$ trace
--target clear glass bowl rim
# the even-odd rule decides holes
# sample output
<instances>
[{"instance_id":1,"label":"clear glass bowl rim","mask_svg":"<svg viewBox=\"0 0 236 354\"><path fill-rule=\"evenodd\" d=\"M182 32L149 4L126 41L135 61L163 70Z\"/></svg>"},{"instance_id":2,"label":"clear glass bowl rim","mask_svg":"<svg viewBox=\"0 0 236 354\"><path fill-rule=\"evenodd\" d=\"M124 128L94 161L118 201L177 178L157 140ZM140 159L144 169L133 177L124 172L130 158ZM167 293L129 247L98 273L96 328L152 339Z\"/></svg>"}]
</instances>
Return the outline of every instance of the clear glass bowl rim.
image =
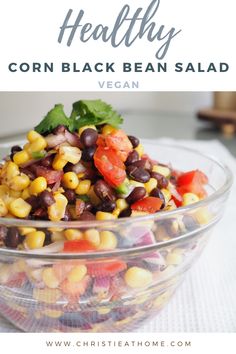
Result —
<instances>
[{"instance_id":1,"label":"clear glass bowl rim","mask_svg":"<svg viewBox=\"0 0 236 354\"><path fill-rule=\"evenodd\" d=\"M228 166L213 156L198 151L194 149L179 145L162 143L156 142L158 143L152 143L156 146L178 149L189 153L193 153L199 156L207 159L220 167L224 172L226 179L224 184L210 195L204 199L192 204L169 211L160 211L154 214L147 215L143 216L129 217L118 219L103 221L62 221L58 222L35 220L17 219L0 217L0 225L8 227L21 227L44 228L59 228L63 229L74 228L94 228L99 227L108 228L112 225L123 226L131 224L135 222L145 222L160 218L166 218L173 217L184 212L194 211L194 210L207 205L211 202L213 202L229 191L233 183L233 175ZM132 253L141 253L161 248L197 235L204 230L212 226L217 220L193 231L167 241L161 241L151 245L125 249L120 249L112 251L77 253L54 253L48 254L31 251L12 250L8 248L0 248L0 256L4 256L30 258L39 258L51 260L54 259L67 259L106 258L129 255Z\"/></svg>"}]
</instances>

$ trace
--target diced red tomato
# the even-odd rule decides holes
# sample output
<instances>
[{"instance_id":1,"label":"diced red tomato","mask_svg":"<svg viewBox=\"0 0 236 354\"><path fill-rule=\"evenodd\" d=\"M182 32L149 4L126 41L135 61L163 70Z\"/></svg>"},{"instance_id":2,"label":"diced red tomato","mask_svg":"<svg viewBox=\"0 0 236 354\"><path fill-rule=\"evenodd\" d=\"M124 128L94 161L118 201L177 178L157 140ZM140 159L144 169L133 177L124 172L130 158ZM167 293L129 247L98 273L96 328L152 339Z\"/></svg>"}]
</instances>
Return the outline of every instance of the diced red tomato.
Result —
<instances>
[{"instance_id":1,"label":"diced red tomato","mask_svg":"<svg viewBox=\"0 0 236 354\"><path fill-rule=\"evenodd\" d=\"M96 167L102 175L107 182L113 187L117 187L122 184L126 177L125 166L119 156L117 156L117 152L111 148L110 147L106 147L98 146L98 147L94 155L94 162Z\"/></svg>"},{"instance_id":2,"label":"diced red tomato","mask_svg":"<svg viewBox=\"0 0 236 354\"><path fill-rule=\"evenodd\" d=\"M113 276L116 274L126 269L127 267L126 263L120 260L115 260L117 261L104 262L100 262L88 264L86 265L87 267L87 271L89 275L97 277Z\"/></svg>"},{"instance_id":3,"label":"diced red tomato","mask_svg":"<svg viewBox=\"0 0 236 354\"><path fill-rule=\"evenodd\" d=\"M206 196L206 192L203 186L208 183L208 179L206 175L201 171L197 170L193 171L190 171L182 174L178 177L177 184L177 188L178 192L182 195L186 193L193 193L197 195L201 198L205 197Z\"/></svg>"},{"instance_id":4,"label":"diced red tomato","mask_svg":"<svg viewBox=\"0 0 236 354\"><path fill-rule=\"evenodd\" d=\"M85 240L77 240L73 241L65 241L64 243L64 247L63 251L65 252L72 253L76 252L78 253L83 252L87 252L96 250L95 246L90 243L89 241Z\"/></svg>"},{"instance_id":5,"label":"diced red tomato","mask_svg":"<svg viewBox=\"0 0 236 354\"><path fill-rule=\"evenodd\" d=\"M131 205L131 209L133 210L145 212L152 213L154 213L160 210L161 207L163 202L160 198L152 197L147 197L143 199L138 201Z\"/></svg>"},{"instance_id":6,"label":"diced red tomato","mask_svg":"<svg viewBox=\"0 0 236 354\"><path fill-rule=\"evenodd\" d=\"M123 162L126 161L127 158L129 154L132 150L132 145L128 137L123 130L114 130L108 135L107 135L104 137L106 146L107 146L115 150Z\"/></svg>"},{"instance_id":7,"label":"diced red tomato","mask_svg":"<svg viewBox=\"0 0 236 354\"><path fill-rule=\"evenodd\" d=\"M63 175L63 172L61 171L57 171L43 167L44 166L36 166L35 169L37 177L41 176L46 178L48 184L52 184L57 182L60 181Z\"/></svg>"}]
</instances>

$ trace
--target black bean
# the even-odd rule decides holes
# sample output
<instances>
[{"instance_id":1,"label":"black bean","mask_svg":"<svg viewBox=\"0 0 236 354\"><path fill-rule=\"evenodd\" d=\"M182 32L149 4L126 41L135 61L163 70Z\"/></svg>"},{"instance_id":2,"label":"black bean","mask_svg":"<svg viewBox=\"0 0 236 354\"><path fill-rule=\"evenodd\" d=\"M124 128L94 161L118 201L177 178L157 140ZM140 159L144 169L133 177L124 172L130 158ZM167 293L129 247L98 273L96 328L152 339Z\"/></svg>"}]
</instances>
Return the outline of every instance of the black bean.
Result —
<instances>
[{"instance_id":1,"label":"black bean","mask_svg":"<svg viewBox=\"0 0 236 354\"><path fill-rule=\"evenodd\" d=\"M97 196L103 201L115 201L116 199L116 197L112 189L106 182L102 180L98 180L94 185L94 191Z\"/></svg>"},{"instance_id":2,"label":"black bean","mask_svg":"<svg viewBox=\"0 0 236 354\"><path fill-rule=\"evenodd\" d=\"M65 166L63 170L65 173L68 172L69 172L73 171L73 167L74 165L72 163L68 162Z\"/></svg>"},{"instance_id":3,"label":"black bean","mask_svg":"<svg viewBox=\"0 0 236 354\"><path fill-rule=\"evenodd\" d=\"M192 216L188 215L184 215L182 220L185 226L188 231L192 231L196 229L198 226L197 222L196 222Z\"/></svg>"},{"instance_id":4,"label":"black bean","mask_svg":"<svg viewBox=\"0 0 236 354\"><path fill-rule=\"evenodd\" d=\"M14 154L17 152L22 151L22 148L18 145L14 145L11 149L11 153Z\"/></svg>"},{"instance_id":5,"label":"black bean","mask_svg":"<svg viewBox=\"0 0 236 354\"><path fill-rule=\"evenodd\" d=\"M144 168L139 168L133 165L131 165L127 167L127 173L130 177L136 181L144 183L148 182L150 180L150 176L149 172L143 169Z\"/></svg>"},{"instance_id":6,"label":"black bean","mask_svg":"<svg viewBox=\"0 0 236 354\"><path fill-rule=\"evenodd\" d=\"M97 206L97 210L99 211L108 212L113 212L116 207L116 203L112 201L103 201L102 203Z\"/></svg>"},{"instance_id":7,"label":"black bean","mask_svg":"<svg viewBox=\"0 0 236 354\"><path fill-rule=\"evenodd\" d=\"M128 208L124 210L119 214L119 218L128 217L130 216L132 212L131 208Z\"/></svg>"},{"instance_id":8,"label":"black bean","mask_svg":"<svg viewBox=\"0 0 236 354\"><path fill-rule=\"evenodd\" d=\"M82 154L82 160L86 162L92 161L93 159L94 154L96 150L96 146L90 146L92 147L85 148L83 149Z\"/></svg>"},{"instance_id":9,"label":"black bean","mask_svg":"<svg viewBox=\"0 0 236 354\"><path fill-rule=\"evenodd\" d=\"M85 211L80 215L79 220L84 221L89 221L96 220L96 219L95 215L88 211Z\"/></svg>"},{"instance_id":10,"label":"black bean","mask_svg":"<svg viewBox=\"0 0 236 354\"><path fill-rule=\"evenodd\" d=\"M165 206L165 199L163 194L159 188L155 188L151 191L150 196L155 197L161 199L163 203L162 204L161 208L162 210Z\"/></svg>"},{"instance_id":11,"label":"black bean","mask_svg":"<svg viewBox=\"0 0 236 354\"><path fill-rule=\"evenodd\" d=\"M76 194L74 190L70 189L66 189L64 193L63 193L67 199L69 204L73 204L75 202L76 198Z\"/></svg>"},{"instance_id":12,"label":"black bean","mask_svg":"<svg viewBox=\"0 0 236 354\"><path fill-rule=\"evenodd\" d=\"M84 147L91 147L95 145L98 138L98 134L96 130L89 128L88 128L84 130L80 136L81 143L82 143Z\"/></svg>"},{"instance_id":13,"label":"black bean","mask_svg":"<svg viewBox=\"0 0 236 354\"><path fill-rule=\"evenodd\" d=\"M63 125L59 125L55 128L54 128L52 132L54 132L52 133L56 135L59 134L64 133L66 129L67 128Z\"/></svg>"},{"instance_id":14,"label":"black bean","mask_svg":"<svg viewBox=\"0 0 236 354\"><path fill-rule=\"evenodd\" d=\"M16 227L12 227L8 229L7 234L5 238L5 243L6 247L13 248L17 248L18 245L22 242L22 238L19 233L18 229Z\"/></svg>"},{"instance_id":15,"label":"black bean","mask_svg":"<svg viewBox=\"0 0 236 354\"><path fill-rule=\"evenodd\" d=\"M147 159L142 159L140 160L139 160L133 163L134 166L142 168L150 172L151 172L153 166L152 165L151 161Z\"/></svg>"},{"instance_id":16,"label":"black bean","mask_svg":"<svg viewBox=\"0 0 236 354\"><path fill-rule=\"evenodd\" d=\"M129 139L134 149L135 148L139 145L140 142L138 138L134 136L128 136Z\"/></svg>"},{"instance_id":17,"label":"black bean","mask_svg":"<svg viewBox=\"0 0 236 354\"><path fill-rule=\"evenodd\" d=\"M2 241L3 243L7 234L7 227L3 226L0 226L0 244Z\"/></svg>"},{"instance_id":18,"label":"black bean","mask_svg":"<svg viewBox=\"0 0 236 354\"><path fill-rule=\"evenodd\" d=\"M126 165L127 166L132 164L139 160L139 153L138 155L137 151L134 150L130 152L127 158L125 163Z\"/></svg>"},{"instance_id":19,"label":"black bean","mask_svg":"<svg viewBox=\"0 0 236 354\"><path fill-rule=\"evenodd\" d=\"M40 203L39 198L35 196L30 196L30 197L26 199L26 202L30 204L32 208L32 211L35 211L38 207L39 209Z\"/></svg>"},{"instance_id":20,"label":"black bean","mask_svg":"<svg viewBox=\"0 0 236 354\"><path fill-rule=\"evenodd\" d=\"M132 204L139 200L144 198L146 194L146 191L144 187L135 187L133 190L126 199L127 203Z\"/></svg>"},{"instance_id":21,"label":"black bean","mask_svg":"<svg viewBox=\"0 0 236 354\"><path fill-rule=\"evenodd\" d=\"M50 206L55 203L55 200L53 196L53 193L46 190L44 191L40 194L39 198L41 205L42 206L46 208Z\"/></svg>"},{"instance_id":22,"label":"black bean","mask_svg":"<svg viewBox=\"0 0 236 354\"><path fill-rule=\"evenodd\" d=\"M51 236L51 232L48 230L42 229L42 230L45 234L45 240L43 246L46 246L52 243Z\"/></svg>"},{"instance_id":23,"label":"black bean","mask_svg":"<svg viewBox=\"0 0 236 354\"><path fill-rule=\"evenodd\" d=\"M162 189L162 188L166 188L167 187L169 183L168 179L161 174L156 172L151 172L151 177L156 179L158 183L158 187Z\"/></svg>"},{"instance_id":24,"label":"black bean","mask_svg":"<svg viewBox=\"0 0 236 354\"><path fill-rule=\"evenodd\" d=\"M40 164L45 167L51 167L53 162L54 156L54 154L50 155L46 157L40 161Z\"/></svg>"}]
</instances>

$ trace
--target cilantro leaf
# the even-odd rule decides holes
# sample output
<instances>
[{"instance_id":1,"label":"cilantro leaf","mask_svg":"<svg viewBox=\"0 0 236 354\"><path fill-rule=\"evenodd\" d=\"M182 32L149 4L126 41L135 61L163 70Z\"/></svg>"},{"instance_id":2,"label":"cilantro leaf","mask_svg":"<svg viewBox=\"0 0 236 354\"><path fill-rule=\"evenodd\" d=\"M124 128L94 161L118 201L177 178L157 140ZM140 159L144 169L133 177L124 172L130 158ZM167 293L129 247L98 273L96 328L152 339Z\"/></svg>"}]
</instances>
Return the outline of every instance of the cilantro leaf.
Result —
<instances>
[{"instance_id":1,"label":"cilantro leaf","mask_svg":"<svg viewBox=\"0 0 236 354\"><path fill-rule=\"evenodd\" d=\"M63 125L67 127L68 129L73 130L73 125L69 118L65 115L64 110L64 106L61 104L56 104L53 109L50 110L44 118L35 128L36 131L41 134L48 132L50 132L59 125Z\"/></svg>"},{"instance_id":2,"label":"cilantro leaf","mask_svg":"<svg viewBox=\"0 0 236 354\"><path fill-rule=\"evenodd\" d=\"M81 100L74 103L72 112L71 117L80 117L76 120L75 118L75 124L77 129L86 125L99 125L108 124L116 128L123 122L123 118L113 109L111 105L108 104L101 100Z\"/></svg>"}]
</instances>

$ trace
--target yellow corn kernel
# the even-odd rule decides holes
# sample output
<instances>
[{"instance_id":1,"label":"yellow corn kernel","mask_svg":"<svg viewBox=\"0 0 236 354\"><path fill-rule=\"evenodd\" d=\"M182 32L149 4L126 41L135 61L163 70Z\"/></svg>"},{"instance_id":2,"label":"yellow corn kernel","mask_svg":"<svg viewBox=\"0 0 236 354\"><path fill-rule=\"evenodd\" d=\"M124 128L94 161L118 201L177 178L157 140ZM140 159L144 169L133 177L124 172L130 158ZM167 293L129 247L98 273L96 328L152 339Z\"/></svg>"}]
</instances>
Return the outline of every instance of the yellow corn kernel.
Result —
<instances>
[{"instance_id":1,"label":"yellow corn kernel","mask_svg":"<svg viewBox=\"0 0 236 354\"><path fill-rule=\"evenodd\" d=\"M23 190L21 194L21 197L25 200L30 197L30 195L29 188L27 188Z\"/></svg>"},{"instance_id":2,"label":"yellow corn kernel","mask_svg":"<svg viewBox=\"0 0 236 354\"><path fill-rule=\"evenodd\" d=\"M87 267L84 265L77 265L76 267L75 265L69 273L67 277L68 281L73 283L80 282L84 278L87 273Z\"/></svg>"},{"instance_id":3,"label":"yellow corn kernel","mask_svg":"<svg viewBox=\"0 0 236 354\"><path fill-rule=\"evenodd\" d=\"M44 268L44 270L42 272L42 279L45 285L50 288L53 289L57 288L59 285L59 281L56 276L52 267L47 267L49 268Z\"/></svg>"},{"instance_id":4,"label":"yellow corn kernel","mask_svg":"<svg viewBox=\"0 0 236 354\"><path fill-rule=\"evenodd\" d=\"M51 235L51 238L52 242L63 241L65 241L64 233L61 231L53 231Z\"/></svg>"},{"instance_id":5,"label":"yellow corn kernel","mask_svg":"<svg viewBox=\"0 0 236 354\"><path fill-rule=\"evenodd\" d=\"M183 196L183 200L182 205L185 206L195 203L199 201L199 197L196 194L192 193L185 193Z\"/></svg>"},{"instance_id":6,"label":"yellow corn kernel","mask_svg":"<svg viewBox=\"0 0 236 354\"><path fill-rule=\"evenodd\" d=\"M0 217L3 217L7 215L8 211L8 210L6 205L2 199L0 199Z\"/></svg>"},{"instance_id":7,"label":"yellow corn kernel","mask_svg":"<svg viewBox=\"0 0 236 354\"><path fill-rule=\"evenodd\" d=\"M162 189L161 190L161 191L163 195L165 200L165 204L167 205L171 198L171 194L169 190L164 188Z\"/></svg>"},{"instance_id":8,"label":"yellow corn kernel","mask_svg":"<svg viewBox=\"0 0 236 354\"><path fill-rule=\"evenodd\" d=\"M26 174L22 173L19 175L12 178L10 182L9 187L15 191L21 191L28 187L30 183L30 179L29 178Z\"/></svg>"},{"instance_id":9,"label":"yellow corn kernel","mask_svg":"<svg viewBox=\"0 0 236 354\"><path fill-rule=\"evenodd\" d=\"M134 267L129 268L126 272L124 278L127 285L132 288L138 288L145 287L151 284L152 280L152 273L146 269L134 266Z\"/></svg>"},{"instance_id":10,"label":"yellow corn kernel","mask_svg":"<svg viewBox=\"0 0 236 354\"><path fill-rule=\"evenodd\" d=\"M198 209L196 212L195 211L193 215L197 221L200 225L204 225L210 222L213 217L213 216L209 211L207 208L202 208Z\"/></svg>"},{"instance_id":11,"label":"yellow corn kernel","mask_svg":"<svg viewBox=\"0 0 236 354\"><path fill-rule=\"evenodd\" d=\"M166 261L168 265L177 265L181 264L183 260L183 256L182 255L177 253L178 252L170 252L166 257Z\"/></svg>"},{"instance_id":12,"label":"yellow corn kernel","mask_svg":"<svg viewBox=\"0 0 236 354\"><path fill-rule=\"evenodd\" d=\"M76 147L68 146L61 146L59 150L59 154L62 158L63 159L73 164L77 164L80 161L82 153L80 149Z\"/></svg>"},{"instance_id":13,"label":"yellow corn kernel","mask_svg":"<svg viewBox=\"0 0 236 354\"><path fill-rule=\"evenodd\" d=\"M118 217L120 215L121 211L119 208L115 208L112 213L115 217Z\"/></svg>"},{"instance_id":14,"label":"yellow corn kernel","mask_svg":"<svg viewBox=\"0 0 236 354\"><path fill-rule=\"evenodd\" d=\"M36 179L31 182L29 189L30 194L32 195L36 195L36 196L45 190L46 190L47 186L47 181L45 177L37 177Z\"/></svg>"},{"instance_id":15,"label":"yellow corn kernel","mask_svg":"<svg viewBox=\"0 0 236 354\"><path fill-rule=\"evenodd\" d=\"M104 221L107 220L113 220L117 218L116 216L111 213L99 211L96 214L96 220Z\"/></svg>"},{"instance_id":16,"label":"yellow corn kernel","mask_svg":"<svg viewBox=\"0 0 236 354\"><path fill-rule=\"evenodd\" d=\"M77 173L77 177L80 179L81 179L86 175L84 174L86 173L82 172L78 174Z\"/></svg>"},{"instance_id":17,"label":"yellow corn kernel","mask_svg":"<svg viewBox=\"0 0 236 354\"><path fill-rule=\"evenodd\" d=\"M36 300L50 304L54 304L60 299L61 295L61 291L58 289L44 289L34 288L33 291L33 298Z\"/></svg>"},{"instance_id":18,"label":"yellow corn kernel","mask_svg":"<svg viewBox=\"0 0 236 354\"><path fill-rule=\"evenodd\" d=\"M129 180L129 184L132 186L137 187L145 187L144 183L138 182L139 181Z\"/></svg>"},{"instance_id":19,"label":"yellow corn kernel","mask_svg":"<svg viewBox=\"0 0 236 354\"><path fill-rule=\"evenodd\" d=\"M104 135L108 135L115 131L116 129L110 125L106 124L108 125L105 125L102 129L102 134Z\"/></svg>"},{"instance_id":20,"label":"yellow corn kernel","mask_svg":"<svg viewBox=\"0 0 236 354\"><path fill-rule=\"evenodd\" d=\"M121 198L120 198L116 200L116 207L122 211L128 208L129 206L125 199Z\"/></svg>"},{"instance_id":21,"label":"yellow corn kernel","mask_svg":"<svg viewBox=\"0 0 236 354\"><path fill-rule=\"evenodd\" d=\"M96 247L98 247L100 243L100 237L99 232L95 229L89 229L84 232L84 239L88 241Z\"/></svg>"},{"instance_id":22,"label":"yellow corn kernel","mask_svg":"<svg viewBox=\"0 0 236 354\"><path fill-rule=\"evenodd\" d=\"M37 132L33 130L32 130L28 132L27 137L28 141L31 143L35 141L37 139L41 137L41 135Z\"/></svg>"},{"instance_id":23,"label":"yellow corn kernel","mask_svg":"<svg viewBox=\"0 0 236 354\"><path fill-rule=\"evenodd\" d=\"M8 194L9 196L10 191L8 186L4 185L0 185L0 199L1 197L4 201L4 197L5 199Z\"/></svg>"},{"instance_id":24,"label":"yellow corn kernel","mask_svg":"<svg viewBox=\"0 0 236 354\"><path fill-rule=\"evenodd\" d=\"M169 177L170 175L170 169L167 167L158 165L154 165L152 171L155 172L156 172L164 176L165 177Z\"/></svg>"},{"instance_id":25,"label":"yellow corn kernel","mask_svg":"<svg viewBox=\"0 0 236 354\"><path fill-rule=\"evenodd\" d=\"M48 207L48 211L49 219L52 221L60 221L64 216L67 204L68 204L68 201L66 197L62 194L58 193L59 194L54 195L55 203Z\"/></svg>"},{"instance_id":26,"label":"yellow corn kernel","mask_svg":"<svg viewBox=\"0 0 236 354\"><path fill-rule=\"evenodd\" d=\"M54 169L58 171L64 170L63 169L67 163L67 161L62 158L59 154L57 154L54 159L52 164L53 168Z\"/></svg>"},{"instance_id":27,"label":"yellow corn kernel","mask_svg":"<svg viewBox=\"0 0 236 354\"><path fill-rule=\"evenodd\" d=\"M83 131L89 128L92 129L97 130L95 126L96 125L87 125L82 127L81 127L78 132L79 136L81 135Z\"/></svg>"},{"instance_id":28,"label":"yellow corn kernel","mask_svg":"<svg viewBox=\"0 0 236 354\"><path fill-rule=\"evenodd\" d=\"M81 240L83 236L83 234L80 230L76 229L66 229L64 232L64 237L65 235L66 239L70 241L75 240Z\"/></svg>"},{"instance_id":29,"label":"yellow corn kernel","mask_svg":"<svg viewBox=\"0 0 236 354\"><path fill-rule=\"evenodd\" d=\"M63 186L66 188L72 189L76 189L79 183L79 180L75 172L68 172L64 174L62 180Z\"/></svg>"},{"instance_id":30,"label":"yellow corn kernel","mask_svg":"<svg viewBox=\"0 0 236 354\"><path fill-rule=\"evenodd\" d=\"M7 163L6 173L6 177L8 181L9 181L20 173L17 164L11 161Z\"/></svg>"},{"instance_id":31,"label":"yellow corn kernel","mask_svg":"<svg viewBox=\"0 0 236 354\"><path fill-rule=\"evenodd\" d=\"M10 190L9 195L9 196L13 198L17 198L21 197L21 192L20 191Z\"/></svg>"},{"instance_id":32,"label":"yellow corn kernel","mask_svg":"<svg viewBox=\"0 0 236 354\"><path fill-rule=\"evenodd\" d=\"M144 184L145 186L146 191L149 195L151 193L153 189L157 187L157 180L154 178L150 178L150 180Z\"/></svg>"},{"instance_id":33,"label":"yellow corn kernel","mask_svg":"<svg viewBox=\"0 0 236 354\"><path fill-rule=\"evenodd\" d=\"M30 159L30 157L27 151L23 150L22 151L16 152L13 157L13 160L15 164L20 165L25 163L29 161Z\"/></svg>"},{"instance_id":34,"label":"yellow corn kernel","mask_svg":"<svg viewBox=\"0 0 236 354\"><path fill-rule=\"evenodd\" d=\"M48 317L56 319L57 318L61 317L63 313L63 312L59 310L50 309L46 309L42 311L42 314Z\"/></svg>"},{"instance_id":35,"label":"yellow corn kernel","mask_svg":"<svg viewBox=\"0 0 236 354\"><path fill-rule=\"evenodd\" d=\"M29 142L25 144L24 143L23 150L26 151L30 156L30 143Z\"/></svg>"},{"instance_id":36,"label":"yellow corn kernel","mask_svg":"<svg viewBox=\"0 0 236 354\"><path fill-rule=\"evenodd\" d=\"M39 137L30 144L29 151L32 152L38 152L45 149L47 147L47 143L45 139L43 139L45 138L41 136Z\"/></svg>"},{"instance_id":37,"label":"yellow corn kernel","mask_svg":"<svg viewBox=\"0 0 236 354\"><path fill-rule=\"evenodd\" d=\"M133 150L136 150L138 152L140 159L144 153L144 148L142 144L140 144Z\"/></svg>"},{"instance_id":38,"label":"yellow corn kernel","mask_svg":"<svg viewBox=\"0 0 236 354\"><path fill-rule=\"evenodd\" d=\"M45 240L45 233L42 231L34 231L32 232L31 232L26 235L25 242L26 246L30 249L35 249L42 248Z\"/></svg>"},{"instance_id":39,"label":"yellow corn kernel","mask_svg":"<svg viewBox=\"0 0 236 354\"><path fill-rule=\"evenodd\" d=\"M117 240L116 236L113 232L107 231L103 231L101 232L100 233L100 241L99 250L112 250L116 248L118 243Z\"/></svg>"},{"instance_id":40,"label":"yellow corn kernel","mask_svg":"<svg viewBox=\"0 0 236 354\"><path fill-rule=\"evenodd\" d=\"M31 205L26 202L21 198L19 198L10 202L9 207L9 209L10 213L17 217L22 218L24 218L28 216L31 210Z\"/></svg>"},{"instance_id":41,"label":"yellow corn kernel","mask_svg":"<svg viewBox=\"0 0 236 354\"><path fill-rule=\"evenodd\" d=\"M96 206L97 205L101 202L100 200L94 191L94 186L91 186L87 194L92 204Z\"/></svg>"},{"instance_id":42,"label":"yellow corn kernel","mask_svg":"<svg viewBox=\"0 0 236 354\"><path fill-rule=\"evenodd\" d=\"M19 230L21 235L24 236L28 234L28 233L35 232L36 230L35 228L27 227L20 227Z\"/></svg>"},{"instance_id":43,"label":"yellow corn kernel","mask_svg":"<svg viewBox=\"0 0 236 354\"><path fill-rule=\"evenodd\" d=\"M91 181L87 179L80 181L76 189L75 190L76 194L81 195L89 194L87 193L89 192L91 185Z\"/></svg>"}]
</instances>

